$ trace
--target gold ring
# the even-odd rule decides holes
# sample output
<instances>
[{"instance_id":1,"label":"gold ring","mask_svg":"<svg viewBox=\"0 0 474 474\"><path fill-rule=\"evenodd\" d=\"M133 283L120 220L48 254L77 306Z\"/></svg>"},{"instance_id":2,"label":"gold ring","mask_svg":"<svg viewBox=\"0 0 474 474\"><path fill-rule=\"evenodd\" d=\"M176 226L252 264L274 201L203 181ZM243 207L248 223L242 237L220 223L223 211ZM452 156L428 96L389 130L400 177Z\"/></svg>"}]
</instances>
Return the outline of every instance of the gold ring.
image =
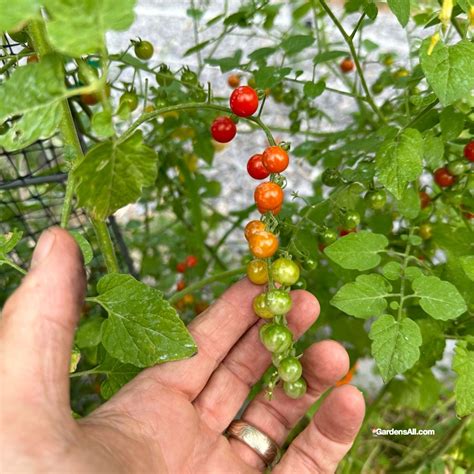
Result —
<instances>
[{"instance_id":1,"label":"gold ring","mask_svg":"<svg viewBox=\"0 0 474 474\"><path fill-rule=\"evenodd\" d=\"M263 461L267 467L272 467L280 460L281 452L278 446L273 439L253 426L241 420L234 420L229 426L226 431L227 436L237 439L245 444L257 454Z\"/></svg>"}]
</instances>

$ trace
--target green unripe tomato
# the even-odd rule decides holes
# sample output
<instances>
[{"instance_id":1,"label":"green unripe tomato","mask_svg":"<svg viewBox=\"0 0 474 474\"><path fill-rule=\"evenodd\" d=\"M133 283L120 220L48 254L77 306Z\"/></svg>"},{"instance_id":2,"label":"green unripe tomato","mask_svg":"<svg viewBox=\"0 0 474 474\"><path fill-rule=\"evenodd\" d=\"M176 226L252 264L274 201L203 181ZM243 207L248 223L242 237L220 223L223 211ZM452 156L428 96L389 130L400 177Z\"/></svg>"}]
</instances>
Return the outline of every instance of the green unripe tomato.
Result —
<instances>
[{"instance_id":1,"label":"green unripe tomato","mask_svg":"<svg viewBox=\"0 0 474 474\"><path fill-rule=\"evenodd\" d=\"M138 106L138 97L136 93L132 91L126 91L120 98L120 103L122 104L126 104L128 107L130 111L134 111Z\"/></svg>"},{"instance_id":2,"label":"green unripe tomato","mask_svg":"<svg viewBox=\"0 0 474 474\"><path fill-rule=\"evenodd\" d=\"M292 287L294 289L300 289L305 290L307 287L307 283L305 279L301 277L300 278Z\"/></svg>"},{"instance_id":3,"label":"green unripe tomato","mask_svg":"<svg viewBox=\"0 0 474 474\"><path fill-rule=\"evenodd\" d=\"M263 344L267 350L273 353L282 353L287 351L291 347L293 340L293 336L290 330L286 327L282 325L276 324L272 324L260 333L261 340Z\"/></svg>"},{"instance_id":4,"label":"green unripe tomato","mask_svg":"<svg viewBox=\"0 0 474 474\"><path fill-rule=\"evenodd\" d=\"M269 308L266 301L266 293L261 293L254 298L253 303L253 309L257 316L262 317L260 318L268 319L273 318L274 314Z\"/></svg>"},{"instance_id":5,"label":"green unripe tomato","mask_svg":"<svg viewBox=\"0 0 474 474\"><path fill-rule=\"evenodd\" d=\"M366 198L367 201L370 207L375 210L379 210L381 209L385 206L386 202L386 196L385 192L381 190L371 192L367 193Z\"/></svg>"},{"instance_id":6,"label":"green unripe tomato","mask_svg":"<svg viewBox=\"0 0 474 474\"><path fill-rule=\"evenodd\" d=\"M159 69L158 73L156 75L156 80L159 85L165 87L169 85L173 82L174 78L173 74L169 68L166 64L162 64Z\"/></svg>"},{"instance_id":7,"label":"green unripe tomato","mask_svg":"<svg viewBox=\"0 0 474 474\"><path fill-rule=\"evenodd\" d=\"M309 103L308 99L304 98L303 98L298 101L298 108L302 110L304 110L308 108L309 107Z\"/></svg>"},{"instance_id":8,"label":"green unripe tomato","mask_svg":"<svg viewBox=\"0 0 474 474\"><path fill-rule=\"evenodd\" d=\"M154 48L151 42L142 40L135 42L134 46L134 50L135 54L139 59L146 60L150 59L153 55L154 51Z\"/></svg>"},{"instance_id":9,"label":"green unripe tomato","mask_svg":"<svg viewBox=\"0 0 474 474\"><path fill-rule=\"evenodd\" d=\"M323 184L329 187L334 187L338 185L341 181L341 177L340 173L337 169L333 168L327 168L322 174L321 180L322 179Z\"/></svg>"},{"instance_id":10,"label":"green unripe tomato","mask_svg":"<svg viewBox=\"0 0 474 474\"><path fill-rule=\"evenodd\" d=\"M335 230L327 228L320 235L320 239L323 244L328 245L329 245L336 241L338 236L337 232Z\"/></svg>"},{"instance_id":11,"label":"green unripe tomato","mask_svg":"<svg viewBox=\"0 0 474 474\"><path fill-rule=\"evenodd\" d=\"M454 176L459 176L465 173L468 168L468 164L463 160L458 160L450 162L447 166L447 168L450 174Z\"/></svg>"},{"instance_id":12,"label":"green unripe tomato","mask_svg":"<svg viewBox=\"0 0 474 474\"><path fill-rule=\"evenodd\" d=\"M360 222L360 216L358 212L354 211L350 210L352 211L347 211L343 217L343 225L344 229L349 230L354 229Z\"/></svg>"},{"instance_id":13,"label":"green unripe tomato","mask_svg":"<svg viewBox=\"0 0 474 474\"><path fill-rule=\"evenodd\" d=\"M283 389L287 396L293 399L298 399L305 395L307 388L306 382L302 377L294 382L285 382L283 385Z\"/></svg>"},{"instance_id":14,"label":"green unripe tomato","mask_svg":"<svg viewBox=\"0 0 474 474\"><path fill-rule=\"evenodd\" d=\"M272 323L264 323L259 329L259 335L261 340L263 336L263 334L268 328L272 326Z\"/></svg>"},{"instance_id":15,"label":"green unripe tomato","mask_svg":"<svg viewBox=\"0 0 474 474\"><path fill-rule=\"evenodd\" d=\"M197 102L204 102L207 98L207 93L204 89L200 88L195 88L192 93L191 95L193 100L194 100Z\"/></svg>"},{"instance_id":16,"label":"green unripe tomato","mask_svg":"<svg viewBox=\"0 0 474 474\"><path fill-rule=\"evenodd\" d=\"M293 122L290 124L290 132L295 133L299 132L301 128L301 122L302 121L298 120Z\"/></svg>"},{"instance_id":17,"label":"green unripe tomato","mask_svg":"<svg viewBox=\"0 0 474 474\"><path fill-rule=\"evenodd\" d=\"M297 381L301 377L302 373L302 366L299 360L296 357L290 356L281 360L278 368L278 372L280 377L284 382L288 382L292 383Z\"/></svg>"},{"instance_id":18,"label":"green unripe tomato","mask_svg":"<svg viewBox=\"0 0 474 474\"><path fill-rule=\"evenodd\" d=\"M266 305L270 312L275 315L281 315L285 314L289 312L292 306L292 301L289 293L283 290L279 289L274 289L267 292L265 300Z\"/></svg>"},{"instance_id":19,"label":"green unripe tomato","mask_svg":"<svg viewBox=\"0 0 474 474\"><path fill-rule=\"evenodd\" d=\"M292 89L284 93L282 99L284 104L287 105L291 105L294 103L296 96L296 92Z\"/></svg>"},{"instance_id":20,"label":"green unripe tomato","mask_svg":"<svg viewBox=\"0 0 474 474\"><path fill-rule=\"evenodd\" d=\"M198 78L195 72L191 71L191 70L187 68L185 69L184 69L181 76L181 80L183 83L190 84L197 84L198 82Z\"/></svg>"},{"instance_id":21,"label":"green unripe tomato","mask_svg":"<svg viewBox=\"0 0 474 474\"><path fill-rule=\"evenodd\" d=\"M307 114L309 118L315 118L318 114L319 112L317 108L315 107L309 107L307 110Z\"/></svg>"},{"instance_id":22,"label":"green unripe tomato","mask_svg":"<svg viewBox=\"0 0 474 474\"><path fill-rule=\"evenodd\" d=\"M318 261L314 259L310 258L309 258L302 262L302 264L304 269L308 271L312 271L316 269L318 265Z\"/></svg>"},{"instance_id":23,"label":"green unripe tomato","mask_svg":"<svg viewBox=\"0 0 474 474\"><path fill-rule=\"evenodd\" d=\"M289 119L292 121L294 121L298 119L299 115L299 111L297 110L292 110L289 114Z\"/></svg>"},{"instance_id":24,"label":"green unripe tomato","mask_svg":"<svg viewBox=\"0 0 474 474\"><path fill-rule=\"evenodd\" d=\"M282 360L286 357L284 353L274 353L272 356L272 362L275 367L279 367L280 364Z\"/></svg>"},{"instance_id":25,"label":"green unripe tomato","mask_svg":"<svg viewBox=\"0 0 474 474\"><path fill-rule=\"evenodd\" d=\"M298 280L300 275L300 271L298 265L293 261L289 259L281 257L274 261L271 267L271 274L274 281L282 285L286 286L290 286L295 284Z\"/></svg>"},{"instance_id":26,"label":"green unripe tomato","mask_svg":"<svg viewBox=\"0 0 474 474\"><path fill-rule=\"evenodd\" d=\"M375 94L379 94L383 91L384 87L382 83L378 82L375 82L372 86L372 92Z\"/></svg>"},{"instance_id":27,"label":"green unripe tomato","mask_svg":"<svg viewBox=\"0 0 474 474\"><path fill-rule=\"evenodd\" d=\"M421 224L419 228L419 235L423 240L427 240L431 239L433 233L431 224L427 223L423 223L425 224Z\"/></svg>"}]
</instances>

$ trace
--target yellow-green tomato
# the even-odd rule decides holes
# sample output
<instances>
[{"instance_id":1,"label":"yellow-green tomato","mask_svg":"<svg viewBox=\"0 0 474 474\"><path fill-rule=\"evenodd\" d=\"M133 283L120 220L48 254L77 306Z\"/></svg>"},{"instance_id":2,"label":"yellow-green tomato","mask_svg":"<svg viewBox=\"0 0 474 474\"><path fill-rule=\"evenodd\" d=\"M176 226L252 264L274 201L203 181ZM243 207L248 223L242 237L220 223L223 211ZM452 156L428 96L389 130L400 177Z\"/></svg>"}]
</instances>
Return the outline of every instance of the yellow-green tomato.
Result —
<instances>
[{"instance_id":1,"label":"yellow-green tomato","mask_svg":"<svg viewBox=\"0 0 474 474\"><path fill-rule=\"evenodd\" d=\"M300 378L294 382L284 382L283 388L287 396L291 398L296 399L301 398L305 394L307 389L307 385L304 379Z\"/></svg>"},{"instance_id":2,"label":"yellow-green tomato","mask_svg":"<svg viewBox=\"0 0 474 474\"><path fill-rule=\"evenodd\" d=\"M263 260L258 259L254 259L247 264L247 276L249 280L253 283L258 285L262 285L268 282L268 276L267 263Z\"/></svg>"},{"instance_id":3,"label":"yellow-green tomato","mask_svg":"<svg viewBox=\"0 0 474 474\"><path fill-rule=\"evenodd\" d=\"M271 272L273 280L278 283L285 286L289 286L293 285L298 281L300 274L300 270L298 266L294 261L287 258L281 257L274 261L271 267Z\"/></svg>"},{"instance_id":4,"label":"yellow-green tomato","mask_svg":"<svg viewBox=\"0 0 474 474\"><path fill-rule=\"evenodd\" d=\"M288 382L292 383L297 381L301 377L302 373L302 366L297 357L290 356L281 360L278 366L278 372L280 377L284 382Z\"/></svg>"},{"instance_id":5,"label":"yellow-green tomato","mask_svg":"<svg viewBox=\"0 0 474 474\"><path fill-rule=\"evenodd\" d=\"M266 302L266 293L261 293L254 298L253 303L253 309L256 315L262 318L267 319L273 318L274 315L269 309Z\"/></svg>"},{"instance_id":6,"label":"yellow-green tomato","mask_svg":"<svg viewBox=\"0 0 474 474\"><path fill-rule=\"evenodd\" d=\"M289 312L292 306L292 301L289 293L283 290L279 289L274 289L267 292L265 299L266 305L270 312L275 315L283 315Z\"/></svg>"},{"instance_id":7,"label":"yellow-green tomato","mask_svg":"<svg viewBox=\"0 0 474 474\"><path fill-rule=\"evenodd\" d=\"M291 346L293 342L293 336L290 330L285 326L277 324L272 324L265 329L266 330L260 332L260 337L263 344L267 350L273 353L282 353L287 351Z\"/></svg>"}]
</instances>

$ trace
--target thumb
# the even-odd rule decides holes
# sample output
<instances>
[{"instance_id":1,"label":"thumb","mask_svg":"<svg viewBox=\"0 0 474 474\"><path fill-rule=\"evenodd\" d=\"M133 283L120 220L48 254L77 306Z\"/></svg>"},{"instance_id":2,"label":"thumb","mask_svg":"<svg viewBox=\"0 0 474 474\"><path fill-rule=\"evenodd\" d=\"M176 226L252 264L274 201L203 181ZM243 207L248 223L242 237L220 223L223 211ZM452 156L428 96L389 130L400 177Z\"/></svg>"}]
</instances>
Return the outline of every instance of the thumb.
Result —
<instances>
[{"instance_id":1,"label":"thumb","mask_svg":"<svg viewBox=\"0 0 474 474\"><path fill-rule=\"evenodd\" d=\"M0 345L1 349L0 368L4 393L2 398L12 404L18 403L36 410L42 408L42 405L60 404L62 408L69 411L69 364L75 326L78 320L85 292L85 275L80 251L74 239L64 229L52 228L43 232L34 251L31 268L21 285L5 303L0 322Z\"/></svg>"}]
</instances>

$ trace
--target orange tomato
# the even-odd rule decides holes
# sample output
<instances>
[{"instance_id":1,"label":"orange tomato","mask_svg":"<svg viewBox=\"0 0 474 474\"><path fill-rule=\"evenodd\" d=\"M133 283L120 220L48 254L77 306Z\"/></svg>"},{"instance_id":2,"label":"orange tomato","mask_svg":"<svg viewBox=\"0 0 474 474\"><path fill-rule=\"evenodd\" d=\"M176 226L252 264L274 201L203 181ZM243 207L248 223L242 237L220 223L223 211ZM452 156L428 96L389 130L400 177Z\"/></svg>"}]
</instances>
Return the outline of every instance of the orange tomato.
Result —
<instances>
[{"instance_id":1,"label":"orange tomato","mask_svg":"<svg viewBox=\"0 0 474 474\"><path fill-rule=\"evenodd\" d=\"M347 73L351 72L354 68L354 63L350 57L346 58L340 63L340 68L343 73Z\"/></svg>"},{"instance_id":2,"label":"orange tomato","mask_svg":"<svg viewBox=\"0 0 474 474\"><path fill-rule=\"evenodd\" d=\"M228 76L228 81L227 79L228 85L232 88L237 88L240 84L240 76L237 74L232 74Z\"/></svg>"},{"instance_id":3,"label":"orange tomato","mask_svg":"<svg viewBox=\"0 0 474 474\"><path fill-rule=\"evenodd\" d=\"M271 211L277 208L283 204L284 194L282 189L278 184L269 181L259 184L255 190L254 195L255 201L259 210Z\"/></svg>"},{"instance_id":4,"label":"orange tomato","mask_svg":"<svg viewBox=\"0 0 474 474\"><path fill-rule=\"evenodd\" d=\"M257 220L253 220L249 222L248 222L246 226L244 231L246 240L249 241L250 237L257 233L264 231L265 231L265 224L261 221Z\"/></svg>"},{"instance_id":5,"label":"orange tomato","mask_svg":"<svg viewBox=\"0 0 474 474\"><path fill-rule=\"evenodd\" d=\"M271 173L280 173L284 171L288 166L289 162L289 158L287 152L278 146L271 146L267 147L262 156L262 160L263 164L267 170Z\"/></svg>"},{"instance_id":6,"label":"orange tomato","mask_svg":"<svg viewBox=\"0 0 474 474\"><path fill-rule=\"evenodd\" d=\"M252 254L256 257L261 259L270 257L274 255L278 249L279 244L278 239L276 235L270 232L262 231L251 236L249 240L249 247Z\"/></svg>"},{"instance_id":7,"label":"orange tomato","mask_svg":"<svg viewBox=\"0 0 474 474\"><path fill-rule=\"evenodd\" d=\"M357 361L350 369L344 377L337 382L335 383L336 387L338 387L350 383L357 369Z\"/></svg>"}]
</instances>

